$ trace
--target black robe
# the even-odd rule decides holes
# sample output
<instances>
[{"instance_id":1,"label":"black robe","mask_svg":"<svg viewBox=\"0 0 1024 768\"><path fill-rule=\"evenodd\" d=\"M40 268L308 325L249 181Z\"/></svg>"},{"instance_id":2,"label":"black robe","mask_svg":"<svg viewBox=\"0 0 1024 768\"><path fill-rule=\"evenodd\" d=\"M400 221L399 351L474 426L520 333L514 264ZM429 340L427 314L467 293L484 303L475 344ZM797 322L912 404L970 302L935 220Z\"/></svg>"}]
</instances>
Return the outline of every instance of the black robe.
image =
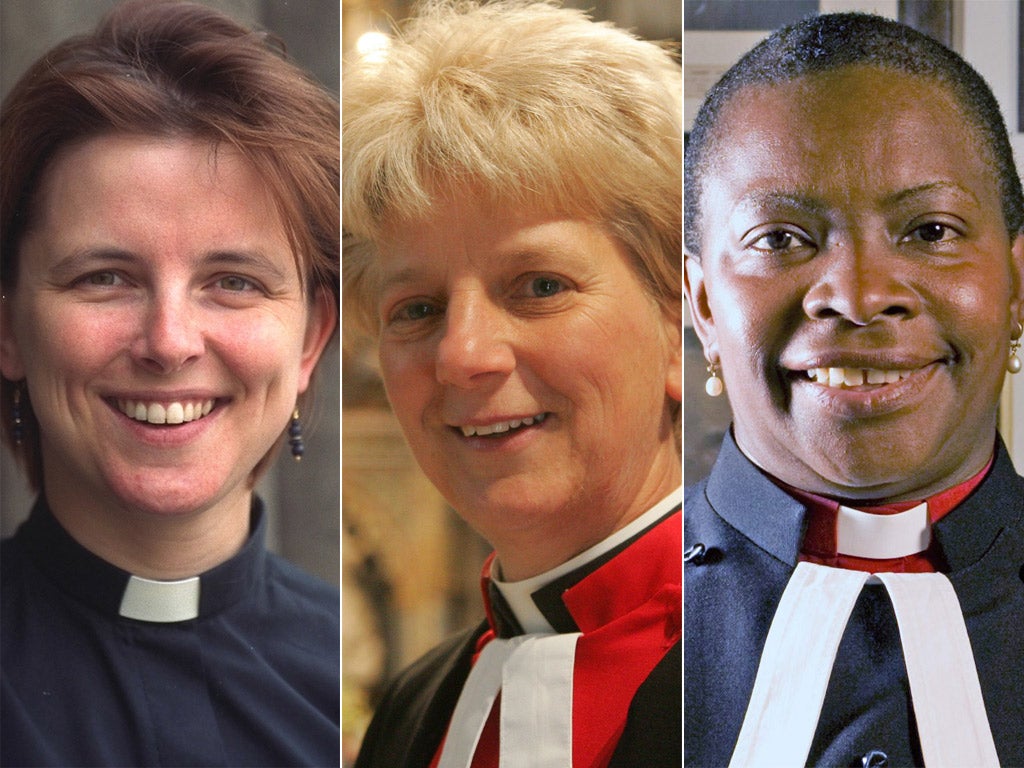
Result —
<instances>
[{"instance_id":1,"label":"black robe","mask_svg":"<svg viewBox=\"0 0 1024 768\"><path fill-rule=\"evenodd\" d=\"M476 642L490 626L485 623L450 639L430 652L405 671L390 685L371 722L356 763L357 768L425 768L429 766L444 737L453 711L470 670ZM630 704L625 726L609 765L619 767L678 768L682 760L681 738L681 642L675 642L636 692ZM572 632L578 629L562 599L562 595L644 535L645 531L603 556L562 577L533 595L534 602L557 631ZM499 636L515 633L499 595L492 589L488 594ZM679 514L678 508L665 518Z\"/></svg>"},{"instance_id":2,"label":"black robe","mask_svg":"<svg viewBox=\"0 0 1024 768\"><path fill-rule=\"evenodd\" d=\"M687 490L685 502L684 550L692 556L684 560L685 668L685 764L691 766L727 766L743 721L765 640L781 595L797 563L805 526L805 509L746 459L728 436L709 478ZM933 526L933 536L964 612L995 744L1002 766L1024 766L1024 479L1018 476L1001 441L991 471L972 495ZM889 766L923 765L894 612L883 587L869 587L861 594L843 637L808 760L808 765L860 766L863 757L887 755Z\"/></svg>"}]
</instances>

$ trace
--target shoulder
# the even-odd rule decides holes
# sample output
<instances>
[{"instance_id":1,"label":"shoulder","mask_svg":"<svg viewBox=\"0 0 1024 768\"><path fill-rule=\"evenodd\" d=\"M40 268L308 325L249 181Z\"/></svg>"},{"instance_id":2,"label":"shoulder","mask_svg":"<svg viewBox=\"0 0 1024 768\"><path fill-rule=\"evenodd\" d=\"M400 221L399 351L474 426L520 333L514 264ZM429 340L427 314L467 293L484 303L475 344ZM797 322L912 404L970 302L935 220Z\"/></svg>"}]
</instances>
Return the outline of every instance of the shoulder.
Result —
<instances>
[{"instance_id":1,"label":"shoulder","mask_svg":"<svg viewBox=\"0 0 1024 768\"><path fill-rule=\"evenodd\" d=\"M308 609L321 610L336 616L340 614L340 594L338 588L308 573L282 557L268 552L265 571L267 587L279 599L287 599L304 606Z\"/></svg>"},{"instance_id":2,"label":"shoulder","mask_svg":"<svg viewBox=\"0 0 1024 768\"><path fill-rule=\"evenodd\" d=\"M358 768L401 765L405 766L428 765L444 733L470 668L476 641L486 628L482 625L464 631L441 643L407 668L387 686L364 739L357 763Z\"/></svg>"}]
</instances>

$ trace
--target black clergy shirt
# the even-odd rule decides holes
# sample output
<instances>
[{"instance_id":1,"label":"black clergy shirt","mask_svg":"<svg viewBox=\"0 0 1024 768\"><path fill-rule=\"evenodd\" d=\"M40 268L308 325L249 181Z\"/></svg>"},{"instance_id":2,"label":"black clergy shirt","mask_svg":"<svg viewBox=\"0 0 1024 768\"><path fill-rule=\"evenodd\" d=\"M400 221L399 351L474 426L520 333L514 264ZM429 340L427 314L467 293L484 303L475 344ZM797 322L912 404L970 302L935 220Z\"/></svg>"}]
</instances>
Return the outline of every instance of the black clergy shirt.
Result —
<instances>
[{"instance_id":1,"label":"black clergy shirt","mask_svg":"<svg viewBox=\"0 0 1024 768\"><path fill-rule=\"evenodd\" d=\"M265 518L258 500L253 506L251 535L238 555L200 576L198 617L162 624L121 617L118 610L130 575L85 550L66 533L41 499L14 537L3 542L0 617L0 764L4 766L323 766L339 764L339 592L265 550Z\"/></svg>"}]
</instances>

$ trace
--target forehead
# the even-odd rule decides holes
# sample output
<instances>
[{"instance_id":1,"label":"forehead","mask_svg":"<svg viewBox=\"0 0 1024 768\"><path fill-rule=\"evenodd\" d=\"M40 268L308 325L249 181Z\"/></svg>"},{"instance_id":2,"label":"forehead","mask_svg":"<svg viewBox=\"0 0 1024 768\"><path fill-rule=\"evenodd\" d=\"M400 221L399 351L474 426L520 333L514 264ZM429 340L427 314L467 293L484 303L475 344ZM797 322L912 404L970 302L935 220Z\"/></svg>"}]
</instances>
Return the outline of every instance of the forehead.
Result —
<instances>
[{"instance_id":1,"label":"forehead","mask_svg":"<svg viewBox=\"0 0 1024 768\"><path fill-rule=\"evenodd\" d=\"M716 197L709 192L741 194L751 187L774 185L809 193L848 196L875 191L882 195L929 182L954 181L987 200L993 194L998 202L998 180L991 167L979 132L966 118L949 89L934 81L918 76L870 67L849 67L831 72L804 76L783 83L748 85L733 95L720 114L712 148L707 158L702 206L705 215L713 215Z\"/></svg>"}]
</instances>

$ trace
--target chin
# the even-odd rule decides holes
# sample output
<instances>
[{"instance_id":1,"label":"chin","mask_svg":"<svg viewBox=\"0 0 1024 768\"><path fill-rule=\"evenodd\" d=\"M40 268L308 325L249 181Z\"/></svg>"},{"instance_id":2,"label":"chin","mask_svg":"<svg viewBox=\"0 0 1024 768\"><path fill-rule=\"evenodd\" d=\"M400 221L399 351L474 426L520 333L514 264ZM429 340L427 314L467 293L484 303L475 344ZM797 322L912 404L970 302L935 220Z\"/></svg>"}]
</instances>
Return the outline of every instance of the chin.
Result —
<instances>
[{"instance_id":1,"label":"chin","mask_svg":"<svg viewBox=\"0 0 1024 768\"><path fill-rule=\"evenodd\" d=\"M164 518L183 518L199 513L216 505L232 494L216 482L195 483L193 475L183 476L179 473L170 472L174 477L167 477L167 470L157 473L147 473L130 478L123 478L110 483L111 489L123 508L141 513Z\"/></svg>"},{"instance_id":2,"label":"chin","mask_svg":"<svg viewBox=\"0 0 1024 768\"><path fill-rule=\"evenodd\" d=\"M563 515L567 501L558 502L562 497L556 488L549 485L539 484L530 478L519 477L494 481L479 489L462 491L449 497L449 501L455 510L486 538L491 539L491 532L498 530L504 532L528 529L555 516Z\"/></svg>"}]
</instances>

